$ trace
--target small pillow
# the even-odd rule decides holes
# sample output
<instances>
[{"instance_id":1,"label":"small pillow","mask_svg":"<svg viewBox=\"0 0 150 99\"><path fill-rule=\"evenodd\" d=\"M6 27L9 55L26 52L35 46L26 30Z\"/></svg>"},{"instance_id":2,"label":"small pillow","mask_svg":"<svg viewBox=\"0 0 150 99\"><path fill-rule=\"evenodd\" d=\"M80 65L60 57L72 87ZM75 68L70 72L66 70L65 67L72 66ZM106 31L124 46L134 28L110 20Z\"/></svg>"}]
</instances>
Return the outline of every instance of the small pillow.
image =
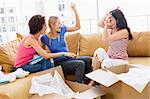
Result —
<instances>
[{"instance_id":1,"label":"small pillow","mask_svg":"<svg viewBox=\"0 0 150 99\"><path fill-rule=\"evenodd\" d=\"M2 64L2 71L6 72L4 73L9 73L13 71L13 65L9 64Z\"/></svg>"},{"instance_id":2,"label":"small pillow","mask_svg":"<svg viewBox=\"0 0 150 99\"><path fill-rule=\"evenodd\" d=\"M11 74L16 76L16 78L22 78L28 75L30 72L26 71L21 68L19 68L14 72Z\"/></svg>"},{"instance_id":3,"label":"small pillow","mask_svg":"<svg viewBox=\"0 0 150 99\"><path fill-rule=\"evenodd\" d=\"M25 35L20 33L16 33L16 37L21 40L22 39L26 36Z\"/></svg>"},{"instance_id":4,"label":"small pillow","mask_svg":"<svg viewBox=\"0 0 150 99\"><path fill-rule=\"evenodd\" d=\"M16 59L16 54L18 49L19 41L20 40L16 39L14 40L4 44L0 44L0 64L2 65L3 71L10 72L12 69Z\"/></svg>"}]
</instances>

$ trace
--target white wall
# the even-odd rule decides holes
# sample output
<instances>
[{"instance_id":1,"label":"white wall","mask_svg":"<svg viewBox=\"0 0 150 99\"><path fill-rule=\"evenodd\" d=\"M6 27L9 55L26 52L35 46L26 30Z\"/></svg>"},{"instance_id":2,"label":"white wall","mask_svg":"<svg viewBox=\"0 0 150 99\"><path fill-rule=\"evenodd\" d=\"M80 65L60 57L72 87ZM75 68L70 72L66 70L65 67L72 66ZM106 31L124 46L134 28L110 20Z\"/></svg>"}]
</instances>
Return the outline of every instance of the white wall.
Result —
<instances>
[{"instance_id":1,"label":"white wall","mask_svg":"<svg viewBox=\"0 0 150 99\"><path fill-rule=\"evenodd\" d=\"M122 10L126 17L130 28L131 28L131 31L150 31L150 10L149 3L150 5L150 0L0 0L0 8L5 7L5 11L9 8L15 8L15 13L13 14L17 19L15 23L9 23L8 21L9 13L1 14L0 13L0 17L5 17L6 19L6 23L0 23L0 27L4 27L6 26L7 30L8 31L4 33L0 32L0 34L5 42L15 39L16 37L15 33L17 32L25 34L29 33L28 26L28 22L31 17L36 14L41 14L45 16L47 21L50 16L55 15L61 17L62 21L68 26L72 26L75 22L74 14L71 10L70 5L71 2L74 2L76 5L80 20L81 24L81 28L78 32L85 33L96 33L100 31L102 31L102 29L97 26L98 20L100 19L109 11L116 8L119 6L121 10ZM62 11L58 11L58 6L60 3L60 1L64 2L66 8ZM11 26L12 26L16 27L16 31L10 33L9 31ZM63 12L64 16L62 18L62 14ZM3 28L1 28L0 29L1 32Z\"/></svg>"},{"instance_id":2,"label":"white wall","mask_svg":"<svg viewBox=\"0 0 150 99\"><path fill-rule=\"evenodd\" d=\"M102 17L107 12L118 7L116 6L120 6L119 7L122 11L127 19L129 26L131 29L131 31L150 31L150 28L147 27L149 27L148 24L150 24L150 18L148 21L147 19L147 15L150 15L150 10L149 3L150 5L150 0L100 0L99 3L100 7L99 5L100 10L99 14L101 14L98 16Z\"/></svg>"}]
</instances>

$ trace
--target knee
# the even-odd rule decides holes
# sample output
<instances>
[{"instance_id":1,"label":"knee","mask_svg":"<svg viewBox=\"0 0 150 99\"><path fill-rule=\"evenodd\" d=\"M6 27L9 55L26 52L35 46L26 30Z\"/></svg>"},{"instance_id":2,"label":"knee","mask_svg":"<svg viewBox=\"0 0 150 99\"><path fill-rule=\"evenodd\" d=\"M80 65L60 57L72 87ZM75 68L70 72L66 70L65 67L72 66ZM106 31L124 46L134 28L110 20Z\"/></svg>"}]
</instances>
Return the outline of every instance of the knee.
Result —
<instances>
[{"instance_id":1,"label":"knee","mask_svg":"<svg viewBox=\"0 0 150 99\"><path fill-rule=\"evenodd\" d=\"M102 52L106 52L105 51L103 48L99 48L95 50L97 51L94 52L94 56L95 56L100 53Z\"/></svg>"},{"instance_id":2,"label":"knee","mask_svg":"<svg viewBox=\"0 0 150 99\"><path fill-rule=\"evenodd\" d=\"M104 52L106 51L102 48L98 48L95 52L100 53L100 52Z\"/></svg>"},{"instance_id":3,"label":"knee","mask_svg":"<svg viewBox=\"0 0 150 99\"><path fill-rule=\"evenodd\" d=\"M81 60L80 59L77 63L77 67L78 66L77 68L80 68L82 70L86 69L85 68L85 62Z\"/></svg>"},{"instance_id":4,"label":"knee","mask_svg":"<svg viewBox=\"0 0 150 99\"><path fill-rule=\"evenodd\" d=\"M92 64L92 58L88 58L87 61L87 63Z\"/></svg>"},{"instance_id":5,"label":"knee","mask_svg":"<svg viewBox=\"0 0 150 99\"><path fill-rule=\"evenodd\" d=\"M54 67L54 65L49 59L44 61L46 61L45 67L46 65L46 69L48 69Z\"/></svg>"}]
</instances>

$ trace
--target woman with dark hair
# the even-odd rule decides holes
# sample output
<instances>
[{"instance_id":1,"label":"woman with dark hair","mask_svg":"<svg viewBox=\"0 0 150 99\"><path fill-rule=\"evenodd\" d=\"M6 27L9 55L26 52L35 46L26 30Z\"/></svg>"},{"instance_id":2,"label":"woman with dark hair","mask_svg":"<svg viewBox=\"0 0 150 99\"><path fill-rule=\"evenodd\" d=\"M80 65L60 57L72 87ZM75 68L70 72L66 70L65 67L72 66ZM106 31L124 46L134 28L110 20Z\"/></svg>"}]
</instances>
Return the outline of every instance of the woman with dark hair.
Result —
<instances>
[{"instance_id":1,"label":"woman with dark hair","mask_svg":"<svg viewBox=\"0 0 150 99\"><path fill-rule=\"evenodd\" d=\"M128 64L128 53L127 55L128 40L132 40L133 38L132 34L131 33L130 28L129 28L126 20L123 13L118 9L116 9L111 11L97 24L101 27L105 29L104 30L102 34L102 41L105 43L109 43L109 48L107 52L106 54L106 52L103 48L99 48L95 51L93 57L94 55L92 66L94 71L95 69L101 68L115 66L124 64ZM88 84L90 85L93 85L94 81L92 81Z\"/></svg>"},{"instance_id":2,"label":"woman with dark hair","mask_svg":"<svg viewBox=\"0 0 150 99\"><path fill-rule=\"evenodd\" d=\"M53 58L64 55L64 56L75 57L75 54L71 53L62 52L56 53L48 53L41 47L39 41L38 43L38 39L40 35L45 33L47 28L46 29L45 18L43 16L39 15L36 15L34 16L30 19L28 24L29 26L30 34L20 41L20 42L15 63L14 70L14 71L19 68L23 68L22 69L30 72L31 73L37 72L40 71L45 70L54 66L55 65L51 63L50 58ZM30 62L31 62L33 58L36 53L43 57L43 59L37 63L33 64L30 64Z\"/></svg>"}]
</instances>

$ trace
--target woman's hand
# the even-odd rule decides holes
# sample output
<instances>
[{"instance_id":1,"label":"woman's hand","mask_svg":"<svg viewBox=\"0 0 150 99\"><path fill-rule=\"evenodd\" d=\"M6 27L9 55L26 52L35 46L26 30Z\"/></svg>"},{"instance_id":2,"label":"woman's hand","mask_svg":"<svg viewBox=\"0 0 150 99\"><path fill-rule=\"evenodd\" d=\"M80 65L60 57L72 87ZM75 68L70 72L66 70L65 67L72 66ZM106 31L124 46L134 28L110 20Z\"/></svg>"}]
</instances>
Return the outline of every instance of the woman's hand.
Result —
<instances>
[{"instance_id":1,"label":"woman's hand","mask_svg":"<svg viewBox=\"0 0 150 99\"><path fill-rule=\"evenodd\" d=\"M107 14L104 21L104 27L110 27L111 25L111 24L110 21L111 23L110 17L111 19L111 14Z\"/></svg>"},{"instance_id":2,"label":"woman's hand","mask_svg":"<svg viewBox=\"0 0 150 99\"><path fill-rule=\"evenodd\" d=\"M71 58L76 58L77 55L73 53L69 52L64 52L64 56L73 57Z\"/></svg>"},{"instance_id":3,"label":"woman's hand","mask_svg":"<svg viewBox=\"0 0 150 99\"><path fill-rule=\"evenodd\" d=\"M74 3L71 3L71 7L74 12L76 11L76 7Z\"/></svg>"},{"instance_id":4,"label":"woman's hand","mask_svg":"<svg viewBox=\"0 0 150 99\"><path fill-rule=\"evenodd\" d=\"M98 26L103 28L107 26L108 26L108 25L109 19L108 21L109 17L108 15L110 14L108 13L98 22Z\"/></svg>"}]
</instances>

